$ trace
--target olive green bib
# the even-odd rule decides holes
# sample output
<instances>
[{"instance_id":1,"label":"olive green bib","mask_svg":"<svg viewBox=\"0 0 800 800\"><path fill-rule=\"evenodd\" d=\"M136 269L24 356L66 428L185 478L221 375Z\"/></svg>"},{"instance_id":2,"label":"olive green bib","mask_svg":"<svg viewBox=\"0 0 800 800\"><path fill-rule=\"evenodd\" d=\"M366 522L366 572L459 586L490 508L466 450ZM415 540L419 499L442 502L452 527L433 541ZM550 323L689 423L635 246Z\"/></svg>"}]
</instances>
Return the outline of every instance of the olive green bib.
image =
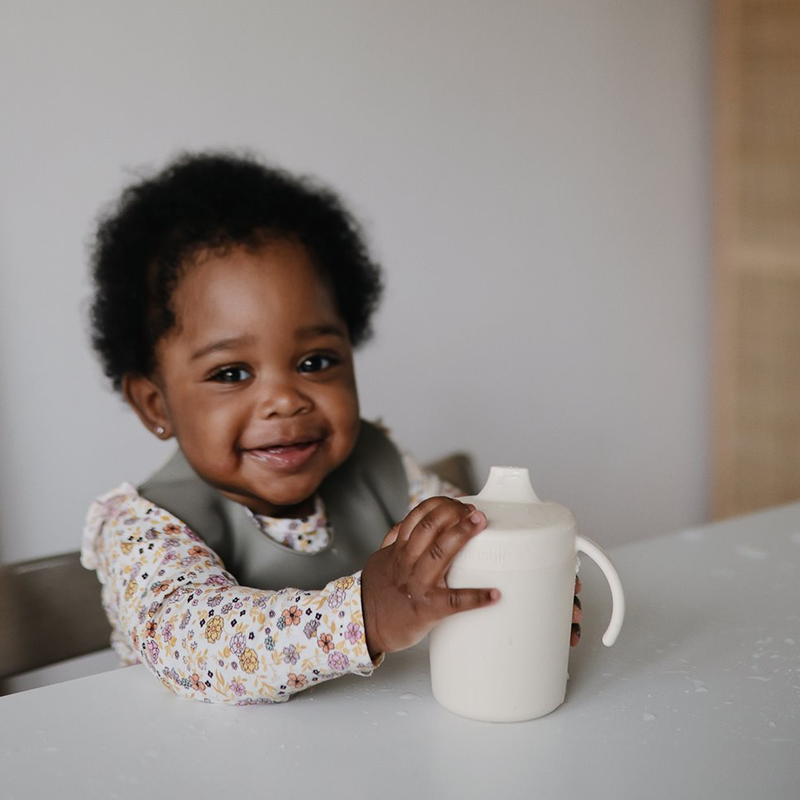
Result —
<instances>
[{"instance_id":1,"label":"olive green bib","mask_svg":"<svg viewBox=\"0 0 800 800\"><path fill-rule=\"evenodd\" d=\"M377 549L390 527L405 516L408 508L409 490L406 474L397 448L380 429L362 420L356 447L346 461L323 481L319 490L332 532L331 540L325 550L312 554L297 552L277 542L261 531L242 506L226 498L196 474L180 450L139 488L139 494L174 515L199 535L222 559L226 567L242 585L266 589L292 588L317 589L334 579L354 573L362 568L368 556Z\"/></svg>"}]
</instances>

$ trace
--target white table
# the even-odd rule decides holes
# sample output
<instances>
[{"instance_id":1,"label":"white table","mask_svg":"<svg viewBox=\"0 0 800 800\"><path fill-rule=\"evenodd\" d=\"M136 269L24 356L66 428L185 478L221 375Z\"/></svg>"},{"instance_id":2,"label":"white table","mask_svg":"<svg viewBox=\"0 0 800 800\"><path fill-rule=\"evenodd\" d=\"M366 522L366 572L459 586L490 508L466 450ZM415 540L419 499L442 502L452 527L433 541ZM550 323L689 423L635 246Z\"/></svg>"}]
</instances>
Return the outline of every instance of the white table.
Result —
<instances>
[{"instance_id":1,"label":"white table","mask_svg":"<svg viewBox=\"0 0 800 800\"><path fill-rule=\"evenodd\" d=\"M4 800L48 798L304 798L491 798L736 799L797 800L800 790L800 503L611 550L627 592L628 617L617 645L607 650L599 642L611 602L599 571L586 561L583 567L585 623L582 643L572 655L567 703L546 718L525 723L493 725L461 719L438 706L431 696L425 646L389 658L371 679L348 677L311 689L284 705L236 708L196 703L174 697L140 665L0 698L0 798Z\"/></svg>"}]
</instances>

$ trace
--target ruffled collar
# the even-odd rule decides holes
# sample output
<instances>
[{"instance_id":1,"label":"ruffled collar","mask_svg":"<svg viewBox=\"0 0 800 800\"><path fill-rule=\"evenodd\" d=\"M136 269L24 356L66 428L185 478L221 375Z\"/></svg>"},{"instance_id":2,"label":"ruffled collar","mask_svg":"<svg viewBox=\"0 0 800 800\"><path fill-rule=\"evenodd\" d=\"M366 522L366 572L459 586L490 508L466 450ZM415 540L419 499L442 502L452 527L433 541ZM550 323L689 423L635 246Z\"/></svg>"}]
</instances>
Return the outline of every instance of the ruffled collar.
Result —
<instances>
[{"instance_id":1,"label":"ruffled collar","mask_svg":"<svg viewBox=\"0 0 800 800\"><path fill-rule=\"evenodd\" d=\"M316 496L313 512L308 517L294 518L279 518L256 514L245 507L245 511L262 533L278 543L298 552L309 554L317 553L327 548L331 540L331 533L322 497Z\"/></svg>"}]
</instances>

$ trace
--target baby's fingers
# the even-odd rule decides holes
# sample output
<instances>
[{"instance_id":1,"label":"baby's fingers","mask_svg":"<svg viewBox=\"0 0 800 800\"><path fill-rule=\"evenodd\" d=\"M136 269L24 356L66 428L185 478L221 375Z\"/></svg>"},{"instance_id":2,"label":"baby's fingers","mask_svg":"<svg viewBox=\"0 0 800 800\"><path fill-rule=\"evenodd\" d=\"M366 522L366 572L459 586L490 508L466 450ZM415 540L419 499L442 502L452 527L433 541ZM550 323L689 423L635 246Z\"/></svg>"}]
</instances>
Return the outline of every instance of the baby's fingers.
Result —
<instances>
[{"instance_id":1,"label":"baby's fingers","mask_svg":"<svg viewBox=\"0 0 800 800\"><path fill-rule=\"evenodd\" d=\"M389 531L384 538L380 548L382 549L389 546L394 543L397 539L399 534L401 523L396 523Z\"/></svg>"},{"instance_id":2,"label":"baby's fingers","mask_svg":"<svg viewBox=\"0 0 800 800\"><path fill-rule=\"evenodd\" d=\"M446 497L436 496L425 500L410 511L408 515L390 531L389 536L397 529L392 540L404 546L415 532L418 538L420 532L420 527L428 531L433 531L439 528L448 517L452 517L455 509L463 505Z\"/></svg>"},{"instance_id":3,"label":"baby's fingers","mask_svg":"<svg viewBox=\"0 0 800 800\"><path fill-rule=\"evenodd\" d=\"M486 527L486 516L479 511L475 510L462 516L453 524L441 532L432 539L424 551L420 553L413 570L415 578L424 585L433 586L441 584L455 556L471 538Z\"/></svg>"},{"instance_id":4,"label":"baby's fingers","mask_svg":"<svg viewBox=\"0 0 800 800\"><path fill-rule=\"evenodd\" d=\"M464 589L444 589L434 592L431 598L431 610L435 616L437 621L454 614L491 605L497 602L500 598L500 591L495 588L466 588Z\"/></svg>"},{"instance_id":5,"label":"baby's fingers","mask_svg":"<svg viewBox=\"0 0 800 800\"><path fill-rule=\"evenodd\" d=\"M574 599L572 621L574 623L578 623L582 622L583 617L582 610L582 606L581 601L579 597L575 596Z\"/></svg>"}]
</instances>

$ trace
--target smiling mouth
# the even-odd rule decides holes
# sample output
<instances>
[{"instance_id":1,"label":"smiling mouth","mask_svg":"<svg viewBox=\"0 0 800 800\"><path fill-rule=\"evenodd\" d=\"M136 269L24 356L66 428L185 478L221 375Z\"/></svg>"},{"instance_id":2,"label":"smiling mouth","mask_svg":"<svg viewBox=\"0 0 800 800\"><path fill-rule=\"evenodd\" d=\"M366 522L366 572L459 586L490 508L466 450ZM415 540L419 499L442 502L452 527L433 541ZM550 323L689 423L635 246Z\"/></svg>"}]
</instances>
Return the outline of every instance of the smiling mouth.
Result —
<instances>
[{"instance_id":1,"label":"smiling mouth","mask_svg":"<svg viewBox=\"0 0 800 800\"><path fill-rule=\"evenodd\" d=\"M290 470L297 469L305 465L319 449L322 443L322 439L312 440L266 446L243 450L245 455L269 466L280 469Z\"/></svg>"}]
</instances>

